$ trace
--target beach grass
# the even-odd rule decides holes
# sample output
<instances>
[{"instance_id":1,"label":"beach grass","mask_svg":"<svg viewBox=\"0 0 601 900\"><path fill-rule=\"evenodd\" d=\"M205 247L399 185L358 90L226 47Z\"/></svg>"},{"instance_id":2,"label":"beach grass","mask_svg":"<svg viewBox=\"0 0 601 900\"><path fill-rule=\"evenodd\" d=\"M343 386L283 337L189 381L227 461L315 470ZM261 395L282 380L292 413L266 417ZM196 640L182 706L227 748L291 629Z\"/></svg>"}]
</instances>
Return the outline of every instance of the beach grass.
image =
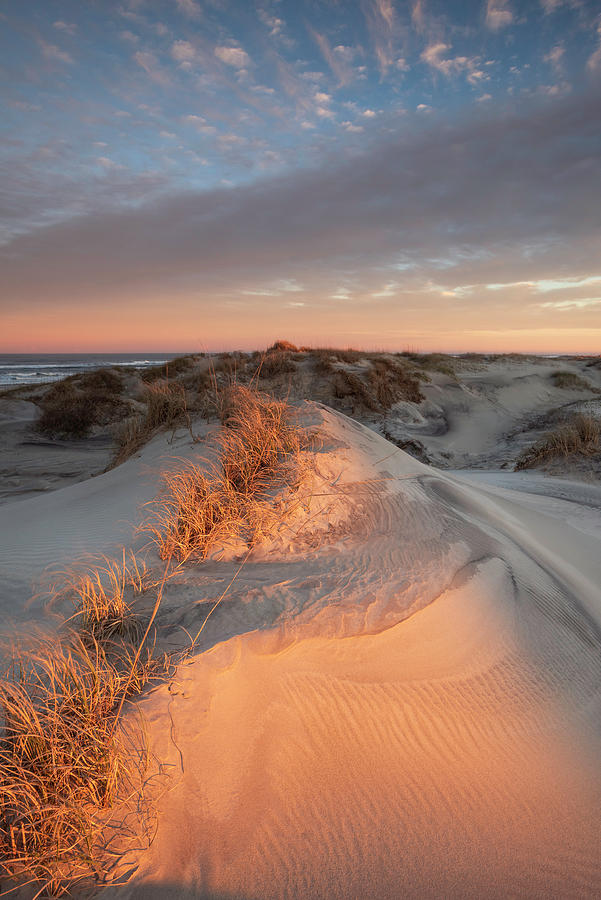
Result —
<instances>
[{"instance_id":1,"label":"beach grass","mask_svg":"<svg viewBox=\"0 0 601 900\"><path fill-rule=\"evenodd\" d=\"M557 458L565 458L573 456L586 457L601 452L601 420L594 416L582 414L576 414L543 437L521 453L515 464L515 471L533 467Z\"/></svg>"}]
</instances>

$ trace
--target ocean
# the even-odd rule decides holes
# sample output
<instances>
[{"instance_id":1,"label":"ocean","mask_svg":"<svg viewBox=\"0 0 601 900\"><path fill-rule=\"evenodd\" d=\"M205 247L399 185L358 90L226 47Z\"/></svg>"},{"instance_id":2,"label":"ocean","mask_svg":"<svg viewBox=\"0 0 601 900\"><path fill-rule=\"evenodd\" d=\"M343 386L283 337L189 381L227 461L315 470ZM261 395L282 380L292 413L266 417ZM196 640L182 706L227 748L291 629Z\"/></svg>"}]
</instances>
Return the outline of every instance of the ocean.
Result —
<instances>
[{"instance_id":1,"label":"ocean","mask_svg":"<svg viewBox=\"0 0 601 900\"><path fill-rule=\"evenodd\" d=\"M104 353L93 354L0 354L0 385L21 385L53 382L69 376L98 368L118 365L144 368L162 363L182 354L178 353Z\"/></svg>"}]
</instances>

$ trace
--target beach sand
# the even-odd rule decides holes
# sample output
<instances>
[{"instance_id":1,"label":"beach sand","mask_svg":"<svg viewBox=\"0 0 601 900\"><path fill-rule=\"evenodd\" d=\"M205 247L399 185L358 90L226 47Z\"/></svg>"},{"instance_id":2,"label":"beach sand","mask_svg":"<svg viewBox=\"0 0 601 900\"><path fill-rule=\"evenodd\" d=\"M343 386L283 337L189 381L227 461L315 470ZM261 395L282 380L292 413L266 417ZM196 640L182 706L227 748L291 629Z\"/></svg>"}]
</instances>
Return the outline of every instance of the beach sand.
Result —
<instances>
[{"instance_id":1,"label":"beach sand","mask_svg":"<svg viewBox=\"0 0 601 900\"><path fill-rule=\"evenodd\" d=\"M154 765L162 768L152 840L126 852L115 867L125 884L104 891L111 898L414 898L598 897L601 893L601 839L597 820L601 789L601 486L525 473L467 473L443 471L419 462L365 426L318 404L304 404L301 415L321 433L321 446L313 451L303 506L272 540L256 547L206 626L191 657L128 712L145 716ZM34 621L43 611L20 600L48 564L65 564L86 552L118 553L123 545L140 547L134 529L157 490L159 472L169 457L194 458L200 449L182 432L172 446L160 435L136 458L114 470L63 489L0 506L2 601L5 620ZM167 584L158 622L166 648L183 647L239 568L240 557L226 555L186 569Z\"/></svg>"}]
</instances>

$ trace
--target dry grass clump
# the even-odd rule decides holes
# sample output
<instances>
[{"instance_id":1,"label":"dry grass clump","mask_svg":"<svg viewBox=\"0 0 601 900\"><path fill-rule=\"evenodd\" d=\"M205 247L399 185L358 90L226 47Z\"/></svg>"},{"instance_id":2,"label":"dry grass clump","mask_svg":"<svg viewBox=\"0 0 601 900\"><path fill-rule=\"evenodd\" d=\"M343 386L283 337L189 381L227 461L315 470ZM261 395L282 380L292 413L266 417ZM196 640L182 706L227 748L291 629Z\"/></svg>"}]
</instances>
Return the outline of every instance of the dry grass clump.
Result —
<instances>
[{"instance_id":1,"label":"dry grass clump","mask_svg":"<svg viewBox=\"0 0 601 900\"><path fill-rule=\"evenodd\" d=\"M271 349L266 352L259 365L259 375L263 378L273 378L282 375L294 372L296 368L292 359L289 351L278 349Z\"/></svg>"},{"instance_id":2,"label":"dry grass clump","mask_svg":"<svg viewBox=\"0 0 601 900\"><path fill-rule=\"evenodd\" d=\"M123 382L117 373L105 370L98 371L68 378L55 384L36 401L42 412L36 423L36 429L45 434L66 438L78 438L85 437L94 425L105 424L115 418L124 409L121 397L123 389Z\"/></svg>"},{"instance_id":3,"label":"dry grass clump","mask_svg":"<svg viewBox=\"0 0 601 900\"><path fill-rule=\"evenodd\" d=\"M172 429L181 424L191 428L185 387L177 382L158 381L146 386L143 397L146 407L144 413L133 416L126 420L116 431L117 450L113 464L116 465L124 461L148 442L155 432L163 428Z\"/></svg>"},{"instance_id":4,"label":"dry grass clump","mask_svg":"<svg viewBox=\"0 0 601 900\"><path fill-rule=\"evenodd\" d=\"M404 400L416 403L420 402L425 398L419 385L424 376L409 369L405 366L396 364L388 359L372 359L372 366L368 375L369 382L376 398L377 403L382 410L389 410L397 401Z\"/></svg>"},{"instance_id":5,"label":"dry grass clump","mask_svg":"<svg viewBox=\"0 0 601 900\"><path fill-rule=\"evenodd\" d=\"M586 364L587 368L594 368L601 369L601 356L598 356L588 360Z\"/></svg>"},{"instance_id":6,"label":"dry grass clump","mask_svg":"<svg viewBox=\"0 0 601 900\"><path fill-rule=\"evenodd\" d=\"M239 538L244 529L245 519L239 494L232 489L216 475L208 476L197 466L190 464L187 468L175 473L166 473L163 477L163 495L154 506L152 520L145 526L158 547L159 554L163 559L172 558L181 563L192 555L204 560L215 546L227 544Z\"/></svg>"},{"instance_id":7,"label":"dry grass clump","mask_svg":"<svg viewBox=\"0 0 601 900\"><path fill-rule=\"evenodd\" d=\"M119 395L123 392L124 386L123 380L119 373L111 369L102 368L88 373L85 373L72 377L71 381L76 384L83 391L90 391L113 395Z\"/></svg>"},{"instance_id":8,"label":"dry grass clump","mask_svg":"<svg viewBox=\"0 0 601 900\"><path fill-rule=\"evenodd\" d=\"M457 359L446 354L438 353L421 354L415 353L403 353L402 355L423 369L430 371L436 371L446 375L452 378L456 378L456 370L458 363Z\"/></svg>"},{"instance_id":9,"label":"dry grass clump","mask_svg":"<svg viewBox=\"0 0 601 900\"><path fill-rule=\"evenodd\" d=\"M67 576L59 594L75 603L76 611L72 619L76 620L83 640L106 642L119 638L133 638L138 635L140 627L140 617L133 612L133 601L151 587L148 572L145 565L140 563L131 551L127 559L124 550L122 562L106 559L104 565L82 573L74 573Z\"/></svg>"},{"instance_id":10,"label":"dry grass clump","mask_svg":"<svg viewBox=\"0 0 601 900\"><path fill-rule=\"evenodd\" d=\"M219 439L220 458L217 466L208 474L192 463L181 471L165 474L163 494L155 504L152 519L146 526L157 546L161 558L172 557L180 562L193 555L203 559L217 546L232 546L243 542L251 544L268 531L272 517L267 501L270 489L295 484L298 478L298 456L303 444L303 436L293 423L289 405L243 385L230 385L220 396L220 414L224 429Z\"/></svg>"},{"instance_id":11,"label":"dry grass clump","mask_svg":"<svg viewBox=\"0 0 601 900\"><path fill-rule=\"evenodd\" d=\"M298 454L302 444L301 434L294 422L291 408L286 402L277 400L265 394L243 386L236 386L231 390L225 423L227 427L220 440L222 469L225 482L241 494L250 495L264 492L268 486L273 486L281 479L284 469L283 465L286 460Z\"/></svg>"},{"instance_id":12,"label":"dry grass clump","mask_svg":"<svg viewBox=\"0 0 601 900\"><path fill-rule=\"evenodd\" d=\"M298 348L292 343L286 340L277 340L268 350L267 352L274 351L292 352L294 353L299 352L299 348Z\"/></svg>"},{"instance_id":13,"label":"dry grass clump","mask_svg":"<svg viewBox=\"0 0 601 900\"><path fill-rule=\"evenodd\" d=\"M335 399L342 400L346 400L351 403L353 412L360 410L378 411L378 406L377 399L362 379L357 375L344 369L335 369L332 385L333 395Z\"/></svg>"},{"instance_id":14,"label":"dry grass clump","mask_svg":"<svg viewBox=\"0 0 601 900\"><path fill-rule=\"evenodd\" d=\"M590 415L578 414L569 421L563 424L521 453L515 464L515 471L530 468L557 457L588 456L601 452L601 420Z\"/></svg>"},{"instance_id":15,"label":"dry grass clump","mask_svg":"<svg viewBox=\"0 0 601 900\"><path fill-rule=\"evenodd\" d=\"M568 371L559 370L551 373L551 378L555 387L568 390L591 390L592 386L587 380L576 374Z\"/></svg>"},{"instance_id":16,"label":"dry grass clump","mask_svg":"<svg viewBox=\"0 0 601 900\"><path fill-rule=\"evenodd\" d=\"M29 884L36 895L63 895L74 881L99 873L100 832L104 810L116 800L119 786L126 774L124 749L115 730L116 709L123 693L141 689L151 670L138 661L135 679L131 678L122 658L112 661L98 641L84 642L74 637L67 643L41 639L28 652L19 654L0 683L0 705L4 724L0 739L0 822L1 872L18 884Z\"/></svg>"},{"instance_id":17,"label":"dry grass clump","mask_svg":"<svg viewBox=\"0 0 601 900\"><path fill-rule=\"evenodd\" d=\"M147 386L144 398L146 405L146 412L143 423L145 430L151 432L160 427L171 428L188 420L186 396L183 386L175 382L159 381Z\"/></svg>"},{"instance_id":18,"label":"dry grass clump","mask_svg":"<svg viewBox=\"0 0 601 900\"><path fill-rule=\"evenodd\" d=\"M184 355L170 360L163 364L148 367L141 372L141 377L144 382L149 383L159 380L172 378L188 372L195 365L196 357L191 355Z\"/></svg>"}]
</instances>

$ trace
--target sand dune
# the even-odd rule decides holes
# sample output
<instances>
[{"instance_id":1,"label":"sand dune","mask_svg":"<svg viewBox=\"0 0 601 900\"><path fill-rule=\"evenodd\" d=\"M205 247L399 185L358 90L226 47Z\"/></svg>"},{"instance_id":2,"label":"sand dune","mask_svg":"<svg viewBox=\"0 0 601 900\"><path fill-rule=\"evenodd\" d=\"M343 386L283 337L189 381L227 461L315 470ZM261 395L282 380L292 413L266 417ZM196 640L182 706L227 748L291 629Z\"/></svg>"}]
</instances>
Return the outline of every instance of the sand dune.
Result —
<instances>
[{"instance_id":1,"label":"sand dune","mask_svg":"<svg viewBox=\"0 0 601 900\"><path fill-rule=\"evenodd\" d=\"M525 491L475 483L426 467L345 417L321 409L324 448L317 456L313 488L331 486L321 517L338 523L330 534L297 533L284 553L281 540L257 553L241 573L231 593L211 619L195 657L143 702L154 751L170 773L158 810L158 830L151 846L122 860L122 871L135 871L120 897L306 898L479 897L594 897L601 893L601 842L597 821L601 790L601 613L598 496L570 521L568 500L545 498L539 509ZM231 572L233 563L213 562L170 587L162 624L166 631L195 626Z\"/></svg>"},{"instance_id":2,"label":"sand dune","mask_svg":"<svg viewBox=\"0 0 601 900\"><path fill-rule=\"evenodd\" d=\"M156 835L147 849L128 850L116 867L126 884L105 893L125 898L214 898L597 897L601 892L601 842L596 816L601 800L601 488L524 473L450 473L424 465L360 424L320 405L303 406L306 421L321 430L322 446L309 454L311 465L301 504L272 541L256 548L207 624L190 659L140 703L155 760L160 761ZM159 470L204 451L182 434L172 446L159 436L137 458L102 476L0 507L0 602L5 621L40 617L40 608L23 605L32 584L50 564L58 568L87 553L115 553L142 540L133 530L157 490ZM185 568L166 585L158 626L166 650L184 646L239 568L240 560L230 553Z\"/></svg>"}]
</instances>

